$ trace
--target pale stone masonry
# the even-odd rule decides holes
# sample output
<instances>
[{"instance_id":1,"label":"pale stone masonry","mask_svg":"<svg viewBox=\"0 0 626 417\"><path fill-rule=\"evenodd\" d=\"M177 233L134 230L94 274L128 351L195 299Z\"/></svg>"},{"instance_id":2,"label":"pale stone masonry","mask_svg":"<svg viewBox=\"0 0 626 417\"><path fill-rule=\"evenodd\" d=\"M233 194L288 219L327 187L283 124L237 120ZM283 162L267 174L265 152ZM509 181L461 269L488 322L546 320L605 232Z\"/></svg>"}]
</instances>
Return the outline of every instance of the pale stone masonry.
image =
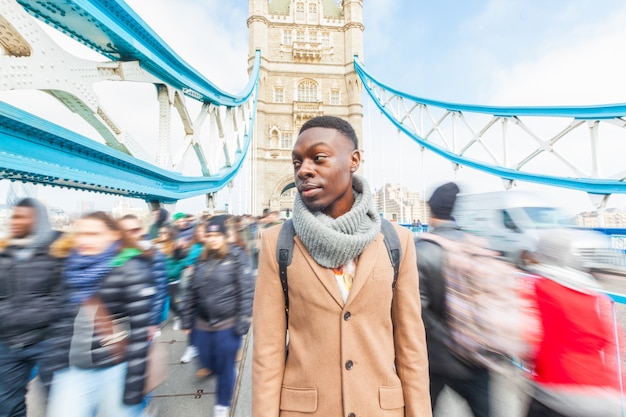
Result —
<instances>
[{"instance_id":1,"label":"pale stone masonry","mask_svg":"<svg viewBox=\"0 0 626 417\"><path fill-rule=\"evenodd\" d=\"M284 211L293 205L293 171L291 157L292 146L303 123L313 117L320 115L332 115L344 118L351 123L360 139L362 139L362 86L353 66L354 55L363 60L363 45L362 0L249 0L249 64L251 68L256 50L261 50L261 65L257 111L253 141L252 158L253 193L251 197L253 214L259 214L265 209Z\"/></svg>"}]
</instances>

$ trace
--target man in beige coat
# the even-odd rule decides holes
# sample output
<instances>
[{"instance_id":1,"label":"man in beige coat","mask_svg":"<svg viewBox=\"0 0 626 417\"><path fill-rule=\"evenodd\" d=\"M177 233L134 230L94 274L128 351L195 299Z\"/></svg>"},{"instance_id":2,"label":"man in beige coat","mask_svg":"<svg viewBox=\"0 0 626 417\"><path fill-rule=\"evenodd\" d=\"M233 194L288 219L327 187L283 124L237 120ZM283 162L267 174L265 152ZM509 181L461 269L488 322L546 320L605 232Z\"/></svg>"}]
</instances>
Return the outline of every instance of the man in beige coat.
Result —
<instances>
[{"instance_id":1,"label":"man in beige coat","mask_svg":"<svg viewBox=\"0 0 626 417\"><path fill-rule=\"evenodd\" d=\"M279 226L266 230L263 235L253 313L254 348L252 377L253 391L252 416L257 417L319 416L328 417L431 417L425 335L421 312L414 244L409 230L395 227L400 238L402 255L396 286L392 289L394 271L380 229L380 219L373 207L370 191L364 179L355 174L360 163L357 138L351 126L343 120L332 116L320 116L303 124L292 153L295 184L298 190L293 211L293 225L296 232L293 260L287 271L289 283L289 355L285 350L287 327L283 294L276 255Z\"/></svg>"}]
</instances>

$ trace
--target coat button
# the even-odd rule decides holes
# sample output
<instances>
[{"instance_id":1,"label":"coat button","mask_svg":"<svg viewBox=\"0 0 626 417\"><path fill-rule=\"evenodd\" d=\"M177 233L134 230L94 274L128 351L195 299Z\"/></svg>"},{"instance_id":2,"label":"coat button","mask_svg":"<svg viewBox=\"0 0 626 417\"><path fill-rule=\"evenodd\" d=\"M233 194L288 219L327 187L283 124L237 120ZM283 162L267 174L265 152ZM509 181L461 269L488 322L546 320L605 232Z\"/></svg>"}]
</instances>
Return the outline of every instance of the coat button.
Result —
<instances>
[{"instance_id":1,"label":"coat button","mask_svg":"<svg viewBox=\"0 0 626 417\"><path fill-rule=\"evenodd\" d=\"M351 316L351 313L350 312L346 312L344 315L344 320L346 321L350 320Z\"/></svg>"},{"instance_id":2,"label":"coat button","mask_svg":"<svg viewBox=\"0 0 626 417\"><path fill-rule=\"evenodd\" d=\"M347 417L356 417L355 413L351 413L353 412L349 413Z\"/></svg>"},{"instance_id":3,"label":"coat button","mask_svg":"<svg viewBox=\"0 0 626 417\"><path fill-rule=\"evenodd\" d=\"M345 367L347 370L351 370L353 366L353 362L350 360L348 360L347 362L346 360Z\"/></svg>"}]
</instances>

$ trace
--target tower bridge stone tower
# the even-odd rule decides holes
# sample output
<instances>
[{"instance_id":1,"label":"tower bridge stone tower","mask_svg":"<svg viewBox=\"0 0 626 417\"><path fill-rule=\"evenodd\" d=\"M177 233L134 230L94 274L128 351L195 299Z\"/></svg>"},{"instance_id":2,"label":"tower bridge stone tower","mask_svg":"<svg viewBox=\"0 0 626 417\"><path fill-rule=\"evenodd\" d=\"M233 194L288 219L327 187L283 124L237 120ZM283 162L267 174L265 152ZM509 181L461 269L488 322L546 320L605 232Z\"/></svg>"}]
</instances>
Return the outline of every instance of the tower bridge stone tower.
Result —
<instances>
[{"instance_id":1,"label":"tower bridge stone tower","mask_svg":"<svg viewBox=\"0 0 626 417\"><path fill-rule=\"evenodd\" d=\"M249 0L249 65L251 69L256 49L261 51L262 56L258 96L257 111L252 151L252 200L253 214L260 214L264 209L277 210L291 209L295 193L291 155L292 146L303 123L317 115L334 115L348 120L362 141L362 86L353 66L354 55L363 60L363 45L362 0Z\"/></svg>"}]
</instances>

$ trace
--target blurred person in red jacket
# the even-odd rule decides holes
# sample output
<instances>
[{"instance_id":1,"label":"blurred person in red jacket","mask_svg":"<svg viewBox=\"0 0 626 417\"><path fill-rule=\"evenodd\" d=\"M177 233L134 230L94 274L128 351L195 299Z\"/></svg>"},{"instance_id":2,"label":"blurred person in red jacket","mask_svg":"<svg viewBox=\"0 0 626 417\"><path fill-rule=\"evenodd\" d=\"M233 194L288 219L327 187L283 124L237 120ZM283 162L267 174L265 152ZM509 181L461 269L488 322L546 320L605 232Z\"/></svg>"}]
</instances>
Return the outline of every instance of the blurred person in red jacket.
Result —
<instances>
[{"instance_id":1,"label":"blurred person in red jacket","mask_svg":"<svg viewBox=\"0 0 626 417\"><path fill-rule=\"evenodd\" d=\"M622 415L620 353L618 349L617 336L622 331L617 331L612 313L611 300L603 293L597 280L590 274L582 270L579 256L572 247L571 230L555 231L542 237L529 267L530 272L534 273L534 298L536 311L539 316L541 335L531 360L533 364L531 399L527 417L609 417Z\"/></svg>"}]
</instances>

